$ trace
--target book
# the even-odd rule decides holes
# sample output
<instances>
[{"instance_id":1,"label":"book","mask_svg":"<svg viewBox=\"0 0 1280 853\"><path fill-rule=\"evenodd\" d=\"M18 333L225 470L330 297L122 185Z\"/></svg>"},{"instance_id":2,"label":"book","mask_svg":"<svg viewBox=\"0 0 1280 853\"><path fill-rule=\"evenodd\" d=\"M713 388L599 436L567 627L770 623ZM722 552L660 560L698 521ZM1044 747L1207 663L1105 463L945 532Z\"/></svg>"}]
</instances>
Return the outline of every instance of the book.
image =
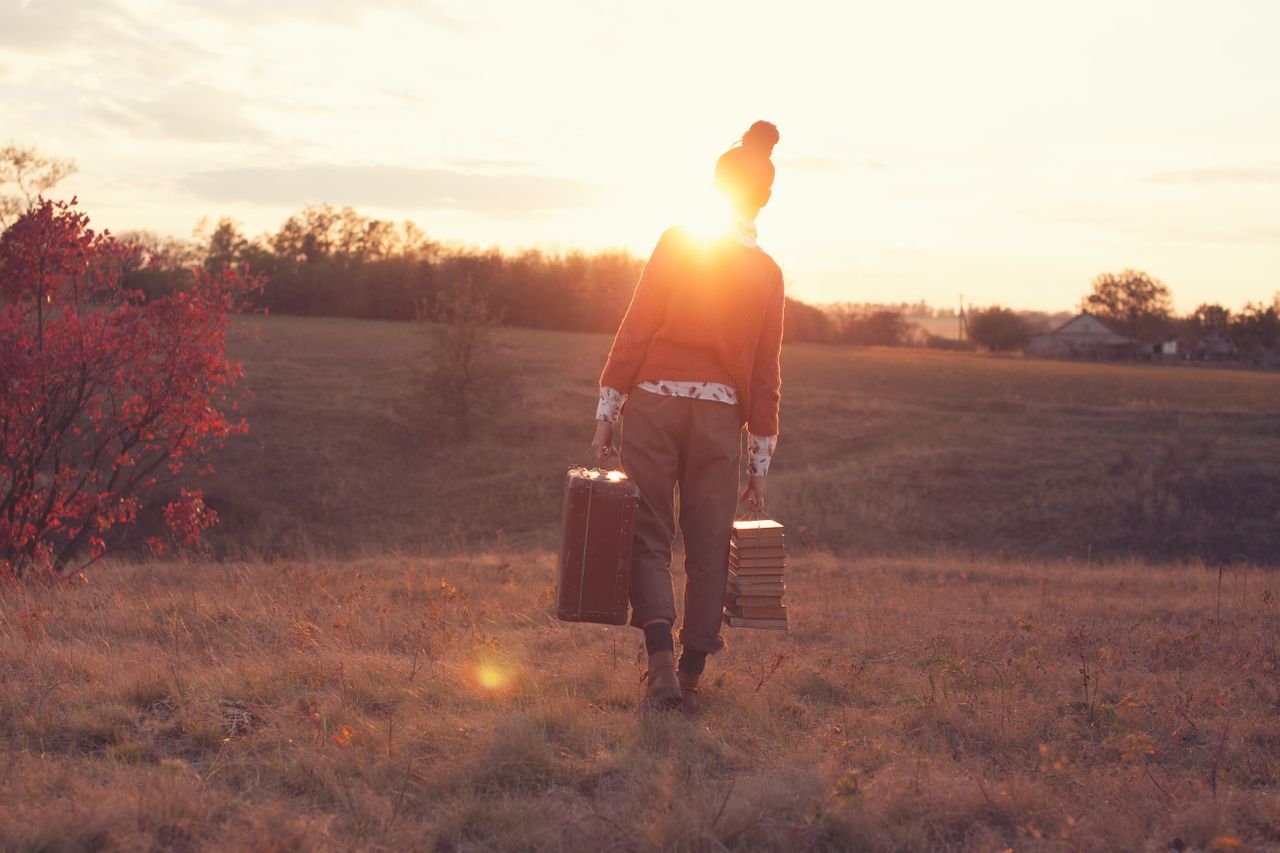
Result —
<instances>
[{"instance_id":1,"label":"book","mask_svg":"<svg viewBox=\"0 0 1280 853\"><path fill-rule=\"evenodd\" d=\"M751 535L744 536L735 531L731 538L731 543L737 548L759 548L764 549L768 548L777 549L786 548L785 535L777 534Z\"/></svg>"},{"instance_id":2,"label":"book","mask_svg":"<svg viewBox=\"0 0 1280 853\"><path fill-rule=\"evenodd\" d=\"M753 560L749 557L741 557L732 552L728 559L731 565L742 566L772 566L779 570L786 569L787 561L780 557L768 557L761 560Z\"/></svg>"},{"instance_id":3,"label":"book","mask_svg":"<svg viewBox=\"0 0 1280 853\"><path fill-rule=\"evenodd\" d=\"M767 595L780 597L785 594L785 587L783 583L779 582L774 582L770 583L750 584L745 585L733 584L731 588L733 592L737 594L758 595Z\"/></svg>"},{"instance_id":4,"label":"book","mask_svg":"<svg viewBox=\"0 0 1280 853\"><path fill-rule=\"evenodd\" d=\"M786 565L784 558L780 557L758 558L745 557L731 553L729 559L730 564L738 566L750 568L755 567L773 567L779 570L784 569Z\"/></svg>"},{"instance_id":5,"label":"book","mask_svg":"<svg viewBox=\"0 0 1280 853\"><path fill-rule=\"evenodd\" d=\"M787 614L786 607L782 605L754 607L746 607L730 605L727 610L731 615L756 619L786 619Z\"/></svg>"},{"instance_id":6,"label":"book","mask_svg":"<svg viewBox=\"0 0 1280 853\"><path fill-rule=\"evenodd\" d=\"M757 540L738 542L731 540L731 553L736 553L746 556L775 557L785 557L785 545L774 544L765 540Z\"/></svg>"},{"instance_id":7,"label":"book","mask_svg":"<svg viewBox=\"0 0 1280 853\"><path fill-rule=\"evenodd\" d=\"M766 585L785 585L784 577L780 574L776 573L770 574L748 574L736 575L736 582L735 586L745 588L754 588Z\"/></svg>"},{"instance_id":8,"label":"book","mask_svg":"<svg viewBox=\"0 0 1280 853\"><path fill-rule=\"evenodd\" d=\"M731 553L744 557L769 557L778 558L785 557L787 552L787 546L764 546L756 548L754 542L768 542L768 539L757 539L746 542L735 542L731 539L727 546Z\"/></svg>"},{"instance_id":9,"label":"book","mask_svg":"<svg viewBox=\"0 0 1280 853\"><path fill-rule=\"evenodd\" d=\"M738 572L731 567L727 577L730 583L742 586L765 584L774 584L783 585L785 576L779 571L756 571Z\"/></svg>"},{"instance_id":10,"label":"book","mask_svg":"<svg viewBox=\"0 0 1280 853\"><path fill-rule=\"evenodd\" d=\"M785 593L786 545L783 524L767 518L734 521L730 541L728 575L722 614L723 622L732 627L788 630L787 608L782 602Z\"/></svg>"},{"instance_id":11,"label":"book","mask_svg":"<svg viewBox=\"0 0 1280 853\"><path fill-rule=\"evenodd\" d=\"M741 607L776 607L782 603L782 598L787 593L759 593L754 590L750 592L738 592L734 589L725 589L724 594L724 607L735 605Z\"/></svg>"},{"instance_id":12,"label":"book","mask_svg":"<svg viewBox=\"0 0 1280 853\"><path fill-rule=\"evenodd\" d=\"M733 523L733 534L740 538L767 537L781 537L783 526L772 519L740 519Z\"/></svg>"},{"instance_id":13,"label":"book","mask_svg":"<svg viewBox=\"0 0 1280 853\"><path fill-rule=\"evenodd\" d=\"M788 624L786 619L758 619L739 616L726 612L723 617L724 622L732 627L759 628L781 630L787 630Z\"/></svg>"},{"instance_id":14,"label":"book","mask_svg":"<svg viewBox=\"0 0 1280 853\"><path fill-rule=\"evenodd\" d=\"M746 566L750 567L761 566L771 566L779 570L786 569L787 565L787 561L782 557L748 557L731 553L727 560L734 566Z\"/></svg>"},{"instance_id":15,"label":"book","mask_svg":"<svg viewBox=\"0 0 1280 853\"><path fill-rule=\"evenodd\" d=\"M781 606L783 595L764 595L737 593L728 591L725 598L725 605L732 607L772 607Z\"/></svg>"}]
</instances>

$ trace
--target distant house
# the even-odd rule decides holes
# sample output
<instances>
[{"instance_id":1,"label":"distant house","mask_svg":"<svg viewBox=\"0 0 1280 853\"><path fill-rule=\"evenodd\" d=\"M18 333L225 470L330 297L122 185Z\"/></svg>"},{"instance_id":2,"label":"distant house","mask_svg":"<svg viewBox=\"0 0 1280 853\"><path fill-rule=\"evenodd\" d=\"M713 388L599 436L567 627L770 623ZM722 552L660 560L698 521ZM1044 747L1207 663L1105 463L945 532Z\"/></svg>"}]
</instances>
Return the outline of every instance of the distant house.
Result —
<instances>
[{"instance_id":1,"label":"distant house","mask_svg":"<svg viewBox=\"0 0 1280 853\"><path fill-rule=\"evenodd\" d=\"M1138 341L1127 336L1114 332L1095 316L1087 312L1083 312L1050 332L1032 336L1024 350L1024 354L1032 356L1066 358L1114 359L1129 357L1136 352Z\"/></svg>"},{"instance_id":2,"label":"distant house","mask_svg":"<svg viewBox=\"0 0 1280 853\"><path fill-rule=\"evenodd\" d=\"M1233 359L1238 356L1237 348L1230 338L1220 333L1212 333L1202 338L1191 353L1192 357L1200 361L1219 361Z\"/></svg>"}]
</instances>

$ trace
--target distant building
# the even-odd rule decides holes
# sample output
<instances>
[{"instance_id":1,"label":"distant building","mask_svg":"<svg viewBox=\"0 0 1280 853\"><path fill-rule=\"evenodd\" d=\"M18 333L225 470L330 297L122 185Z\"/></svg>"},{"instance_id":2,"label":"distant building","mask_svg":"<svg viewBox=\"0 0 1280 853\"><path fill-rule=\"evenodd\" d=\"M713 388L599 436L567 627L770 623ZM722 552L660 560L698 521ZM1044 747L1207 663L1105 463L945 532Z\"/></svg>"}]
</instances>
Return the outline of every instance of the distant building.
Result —
<instances>
[{"instance_id":1,"label":"distant building","mask_svg":"<svg viewBox=\"0 0 1280 853\"><path fill-rule=\"evenodd\" d=\"M1117 359L1131 357L1137 351L1138 341L1127 336L1114 332L1095 316L1087 312L1083 312L1050 332L1032 336L1024 350L1024 354L1043 357L1105 359Z\"/></svg>"},{"instance_id":2,"label":"distant building","mask_svg":"<svg viewBox=\"0 0 1280 853\"><path fill-rule=\"evenodd\" d=\"M1169 339L1164 341L1147 344L1140 344L1136 347L1135 354L1142 358L1157 361L1170 362L1179 361L1181 349L1177 339Z\"/></svg>"},{"instance_id":3,"label":"distant building","mask_svg":"<svg viewBox=\"0 0 1280 853\"><path fill-rule=\"evenodd\" d=\"M1202 338L1190 354L1195 359L1201 361L1218 361L1234 359L1238 356L1237 348L1230 338L1223 334L1213 333Z\"/></svg>"}]
</instances>

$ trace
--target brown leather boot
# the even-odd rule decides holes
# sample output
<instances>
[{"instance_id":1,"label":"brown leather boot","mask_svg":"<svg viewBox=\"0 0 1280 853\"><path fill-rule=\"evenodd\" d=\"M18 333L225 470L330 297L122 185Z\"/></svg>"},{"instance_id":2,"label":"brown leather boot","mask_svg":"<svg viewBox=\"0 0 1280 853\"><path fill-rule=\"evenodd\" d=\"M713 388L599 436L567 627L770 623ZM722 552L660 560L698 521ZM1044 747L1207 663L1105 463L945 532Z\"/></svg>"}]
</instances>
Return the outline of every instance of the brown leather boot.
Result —
<instances>
[{"instance_id":1,"label":"brown leather boot","mask_svg":"<svg viewBox=\"0 0 1280 853\"><path fill-rule=\"evenodd\" d=\"M646 710L671 710L678 706L682 700L682 694L675 666L674 651L662 651L649 656L648 670L645 676L647 685L642 707Z\"/></svg>"},{"instance_id":2,"label":"brown leather boot","mask_svg":"<svg viewBox=\"0 0 1280 853\"><path fill-rule=\"evenodd\" d=\"M698 684L701 676L679 671L677 675L682 697L679 707L680 711L692 715L697 713L699 708L698 695L700 691Z\"/></svg>"}]
</instances>

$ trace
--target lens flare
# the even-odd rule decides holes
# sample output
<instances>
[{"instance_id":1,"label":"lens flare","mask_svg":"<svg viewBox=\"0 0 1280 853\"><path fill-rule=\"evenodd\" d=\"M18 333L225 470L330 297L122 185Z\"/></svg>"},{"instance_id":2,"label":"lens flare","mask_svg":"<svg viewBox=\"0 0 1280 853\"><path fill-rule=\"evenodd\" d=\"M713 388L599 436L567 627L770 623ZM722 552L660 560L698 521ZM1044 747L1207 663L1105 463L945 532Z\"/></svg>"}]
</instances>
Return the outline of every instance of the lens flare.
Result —
<instances>
[{"instance_id":1,"label":"lens flare","mask_svg":"<svg viewBox=\"0 0 1280 853\"><path fill-rule=\"evenodd\" d=\"M492 692L500 691L506 687L510 680L508 674L496 666L490 663L480 663L475 670L475 678L480 687Z\"/></svg>"}]
</instances>

